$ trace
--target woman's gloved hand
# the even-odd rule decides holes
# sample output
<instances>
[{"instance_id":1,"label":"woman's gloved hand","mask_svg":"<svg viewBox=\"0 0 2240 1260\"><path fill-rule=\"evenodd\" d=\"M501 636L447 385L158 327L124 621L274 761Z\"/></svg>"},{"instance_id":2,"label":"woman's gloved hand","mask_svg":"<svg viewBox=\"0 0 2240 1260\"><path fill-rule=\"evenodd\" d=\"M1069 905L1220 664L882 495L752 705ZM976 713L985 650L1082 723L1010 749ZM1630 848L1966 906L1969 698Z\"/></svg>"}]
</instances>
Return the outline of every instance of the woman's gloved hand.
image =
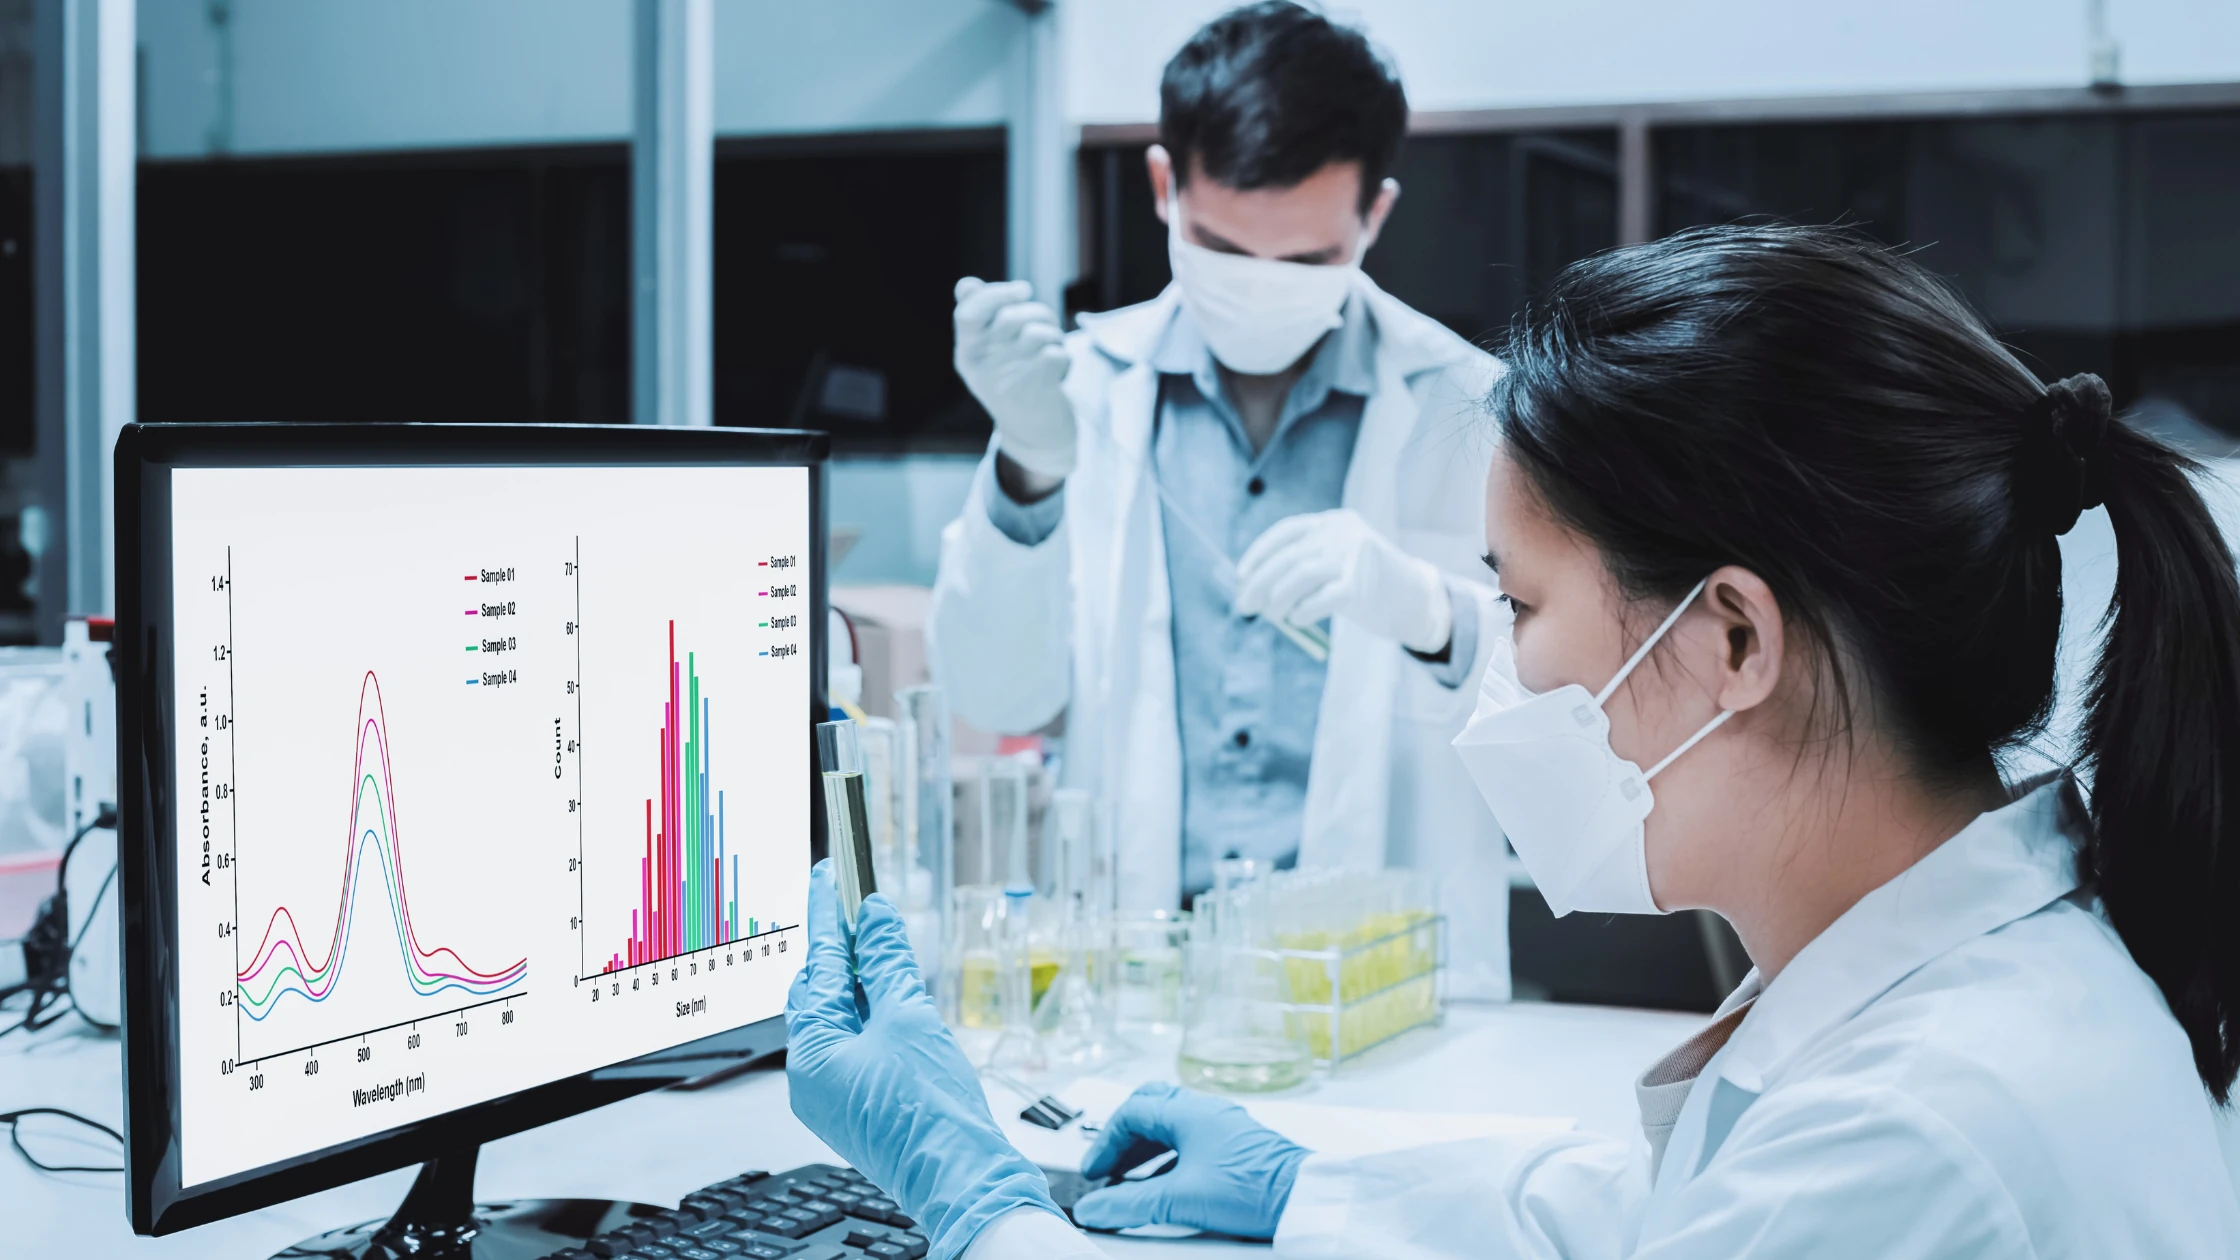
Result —
<instances>
[{"instance_id":1,"label":"woman's gloved hand","mask_svg":"<svg viewBox=\"0 0 2240 1260\"><path fill-rule=\"evenodd\" d=\"M1088 1193L1073 1206L1074 1221L1087 1228L1121 1229L1150 1224L1183 1225L1249 1239L1272 1239L1300 1166L1310 1152L1255 1121L1236 1104L1166 1084L1148 1084L1139 1088L1110 1118L1083 1164L1082 1174L1094 1182L1121 1174L1170 1149L1178 1153L1173 1168L1163 1174Z\"/></svg>"},{"instance_id":2,"label":"woman's gloved hand","mask_svg":"<svg viewBox=\"0 0 2240 1260\"><path fill-rule=\"evenodd\" d=\"M1041 1171L1010 1145L991 1116L975 1074L930 1001L919 976L900 914L888 898L874 893L861 905L852 970L829 863L820 861L812 874L808 912L808 954L787 998L788 1080L793 1112L811 1131L896 1200L930 1240L930 1260L946 1260L962 1254L982 1228L1017 1207L1034 1207L1058 1214ZM858 982L869 1017L859 1019Z\"/></svg>"}]
</instances>

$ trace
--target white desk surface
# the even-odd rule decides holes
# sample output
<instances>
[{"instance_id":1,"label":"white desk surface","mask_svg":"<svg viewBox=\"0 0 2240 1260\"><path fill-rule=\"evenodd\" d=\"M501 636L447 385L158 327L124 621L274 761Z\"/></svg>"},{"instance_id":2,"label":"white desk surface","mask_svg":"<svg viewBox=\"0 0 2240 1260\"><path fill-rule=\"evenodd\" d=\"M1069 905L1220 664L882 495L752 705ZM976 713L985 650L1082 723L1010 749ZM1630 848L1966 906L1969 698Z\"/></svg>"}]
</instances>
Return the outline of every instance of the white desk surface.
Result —
<instances>
[{"instance_id":1,"label":"white desk surface","mask_svg":"<svg viewBox=\"0 0 2240 1260\"><path fill-rule=\"evenodd\" d=\"M1442 1028L1411 1033L1286 1098L1307 1102L1401 1110L1571 1116L1587 1129L1623 1136L1638 1131L1631 1079L1702 1023L1700 1016L1520 1002L1513 1005L1456 1005ZM700 1092L657 1091L487 1145L478 1165L477 1197L604 1197L672 1204L691 1190L753 1167L776 1171L837 1158L792 1117L783 1071L760 1070ZM259 1260L320 1231L390 1214L414 1176L410 1168L163 1238L135 1238L125 1218L121 1174L41 1174L0 1144L0 1251L23 1256L68 1256L75 1260L167 1256ZM0 1111L35 1105L60 1106L115 1125L121 1114L119 1049L115 1039L83 1034L74 1016L46 1031L0 1039ZM1255 1250L1241 1244L1136 1240L1104 1236L1098 1242L1117 1256L1188 1247L1194 1252ZM1171 1078L1172 1059L1148 1056L1103 1074L1131 1080ZM1014 1111L1020 1104L998 1089L991 1102Z\"/></svg>"}]
</instances>

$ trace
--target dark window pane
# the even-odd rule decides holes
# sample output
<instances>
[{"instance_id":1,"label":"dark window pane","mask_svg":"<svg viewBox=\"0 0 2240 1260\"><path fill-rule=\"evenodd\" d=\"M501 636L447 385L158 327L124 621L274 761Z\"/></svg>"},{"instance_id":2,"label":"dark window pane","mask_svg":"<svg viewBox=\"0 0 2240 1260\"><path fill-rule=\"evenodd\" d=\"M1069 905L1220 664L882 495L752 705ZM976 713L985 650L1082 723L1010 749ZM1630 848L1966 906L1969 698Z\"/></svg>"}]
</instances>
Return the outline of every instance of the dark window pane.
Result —
<instances>
[{"instance_id":1,"label":"dark window pane","mask_svg":"<svg viewBox=\"0 0 2240 1260\"><path fill-rule=\"evenodd\" d=\"M2048 380L2083 370L2105 375L2121 403L2188 442L2240 434L2240 236L2233 232L2232 206L2240 203L2240 114L2064 116L1845 124L1790 124L1673 128L1658 133L1655 150L1660 227L1665 231L1763 214L1798 222L1855 224L1882 240L1912 248L1923 263L1952 280L2032 367Z\"/></svg>"},{"instance_id":2,"label":"dark window pane","mask_svg":"<svg viewBox=\"0 0 2240 1260\"><path fill-rule=\"evenodd\" d=\"M139 413L144 420L249 420L607 422L628 420L628 191L622 149L605 149L254 161L143 163L139 183Z\"/></svg>"},{"instance_id":3,"label":"dark window pane","mask_svg":"<svg viewBox=\"0 0 2240 1260\"><path fill-rule=\"evenodd\" d=\"M777 152L719 151L715 172L714 359L716 421L728 425L791 425L830 430L841 452L983 449L990 425L952 367L954 284L964 274L1000 279L1005 271L1005 164L1000 133L808 151L792 144Z\"/></svg>"}]
</instances>

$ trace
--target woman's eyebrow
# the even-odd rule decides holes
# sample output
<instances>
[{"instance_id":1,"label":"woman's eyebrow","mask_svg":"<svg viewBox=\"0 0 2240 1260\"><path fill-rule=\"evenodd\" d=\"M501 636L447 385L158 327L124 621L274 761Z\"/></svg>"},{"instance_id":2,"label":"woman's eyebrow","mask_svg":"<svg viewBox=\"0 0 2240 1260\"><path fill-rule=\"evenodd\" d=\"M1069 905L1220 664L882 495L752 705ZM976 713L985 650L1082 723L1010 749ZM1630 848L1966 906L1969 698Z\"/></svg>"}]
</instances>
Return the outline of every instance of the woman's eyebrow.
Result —
<instances>
[{"instance_id":1,"label":"woman's eyebrow","mask_svg":"<svg viewBox=\"0 0 2240 1260\"><path fill-rule=\"evenodd\" d=\"M1500 563L1497 554L1490 549L1482 555L1481 559L1488 569L1497 575L1500 571Z\"/></svg>"}]
</instances>

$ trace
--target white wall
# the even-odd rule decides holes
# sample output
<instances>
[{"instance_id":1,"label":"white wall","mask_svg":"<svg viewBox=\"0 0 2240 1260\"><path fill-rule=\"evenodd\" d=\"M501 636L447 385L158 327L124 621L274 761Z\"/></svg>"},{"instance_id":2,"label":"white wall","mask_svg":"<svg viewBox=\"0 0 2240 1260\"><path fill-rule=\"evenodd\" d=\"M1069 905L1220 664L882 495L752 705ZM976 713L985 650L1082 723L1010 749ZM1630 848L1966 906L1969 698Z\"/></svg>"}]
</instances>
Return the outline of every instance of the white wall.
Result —
<instances>
[{"instance_id":1,"label":"white wall","mask_svg":"<svg viewBox=\"0 0 2240 1260\"><path fill-rule=\"evenodd\" d=\"M198 156L218 143L244 154L620 140L629 129L629 0L231 0L231 138L223 135L224 64L206 0L140 0L146 63L146 151L155 156ZM1796 95L2071 86L2087 81L2086 0L1884 0L1872 5L1766 0L1334 0L1332 13L1361 23L1397 60L1419 110ZM1002 0L716 0L717 130L729 135L997 124L1005 118L1004 59L1024 19ZM1063 0L1066 95L1071 122L1144 122L1155 118L1158 71L1180 42L1230 0ZM2240 4L2232 0L2108 0L2126 82L2240 81Z\"/></svg>"},{"instance_id":2,"label":"white wall","mask_svg":"<svg viewBox=\"0 0 2240 1260\"><path fill-rule=\"evenodd\" d=\"M1327 11L1363 26L1396 59L1415 109L1440 110L2083 85L2088 79L2085 0L1883 0L1867 5L1797 0L1332 0ZM1224 0L1062 0L1069 4L1070 111L1079 123L1142 122L1156 118L1158 72L1171 52L1200 24L1232 6ZM2109 26L2120 47L2123 80L2138 84L2240 80L2240 5L2228 0L2109 0Z\"/></svg>"},{"instance_id":3,"label":"white wall","mask_svg":"<svg viewBox=\"0 0 2240 1260\"><path fill-rule=\"evenodd\" d=\"M141 0L139 10L145 55L144 151L155 157L198 156L222 149L239 154L619 141L630 129L630 6L627 0L231 0L231 129L225 123L226 63L208 5L197 0ZM716 125L720 135L996 125L1004 121L1003 62L1024 17L996 0L717 0L715 12Z\"/></svg>"},{"instance_id":4,"label":"white wall","mask_svg":"<svg viewBox=\"0 0 2240 1260\"><path fill-rule=\"evenodd\" d=\"M937 569L941 530L961 512L979 459L971 455L924 455L900 458L871 458L834 461L829 478L828 519L835 528L861 528L863 538L833 573L833 581L846 584L904 583L931 586Z\"/></svg>"}]
</instances>

